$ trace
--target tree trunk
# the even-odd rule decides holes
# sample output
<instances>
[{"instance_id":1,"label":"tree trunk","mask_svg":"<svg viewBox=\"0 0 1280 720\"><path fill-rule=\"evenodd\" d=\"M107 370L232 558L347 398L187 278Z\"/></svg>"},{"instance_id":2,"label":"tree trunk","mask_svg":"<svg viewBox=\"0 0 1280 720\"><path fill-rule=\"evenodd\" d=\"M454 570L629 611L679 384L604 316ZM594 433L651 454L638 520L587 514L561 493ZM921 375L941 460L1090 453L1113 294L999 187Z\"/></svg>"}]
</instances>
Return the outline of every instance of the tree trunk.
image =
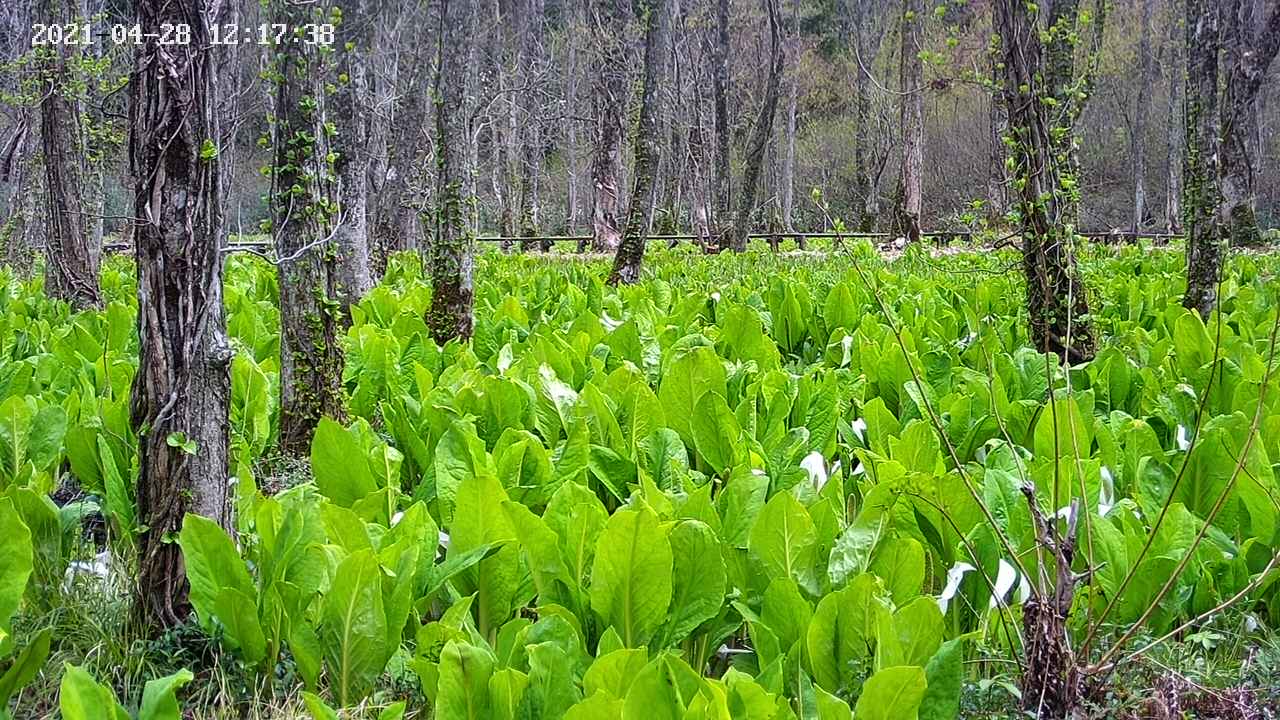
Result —
<instances>
[{"instance_id":1,"label":"tree trunk","mask_svg":"<svg viewBox=\"0 0 1280 720\"><path fill-rule=\"evenodd\" d=\"M1177 32L1178 22L1170 22L1168 49L1170 53L1169 67L1177 68L1177 72L1169 72L1169 82L1166 115L1166 145L1165 170L1166 182L1165 205L1165 228L1168 233L1180 233L1182 229L1181 186L1182 182L1181 167L1181 151L1184 143L1179 116L1181 97L1181 88L1184 83L1182 63L1178 50L1183 41Z\"/></svg>"},{"instance_id":2,"label":"tree trunk","mask_svg":"<svg viewBox=\"0 0 1280 720\"><path fill-rule=\"evenodd\" d=\"M900 96L900 124L903 137L903 148L900 174L902 192L899 200L898 221L900 234L909 242L918 242L921 236L922 183L924 134L923 119L923 77L921 53L923 12L922 0L903 0L902 11L899 88Z\"/></svg>"},{"instance_id":3,"label":"tree trunk","mask_svg":"<svg viewBox=\"0 0 1280 720\"><path fill-rule=\"evenodd\" d=\"M430 248L433 292L431 305L426 314L426 323L434 339L442 345L452 338L470 338L472 330L474 236L470 233L465 216L465 205L469 199L462 196L463 179L461 175L466 128L460 109L464 100L463 73L458 65L472 39L467 29L473 8L471 0L441 0L438 55L435 87L437 147L437 202L436 237Z\"/></svg>"},{"instance_id":4,"label":"tree trunk","mask_svg":"<svg viewBox=\"0 0 1280 720\"><path fill-rule=\"evenodd\" d=\"M1221 5L1221 41L1226 50L1227 67L1222 100L1218 175L1221 207L1218 218L1230 246L1255 246L1262 243L1255 212L1254 165L1250 150L1256 122L1255 112L1257 96L1270 64L1280 49L1280 5L1274 6L1266 23L1255 32L1254 27L1261 18L1254 18L1253 3L1240 0L1228 0Z\"/></svg>"},{"instance_id":5,"label":"tree trunk","mask_svg":"<svg viewBox=\"0 0 1280 720\"><path fill-rule=\"evenodd\" d=\"M763 100L747 150L744 161L744 170L738 209L734 219L730 246L736 253L745 251L751 223L755 213L755 204L759 183L759 178L769 138L773 133L773 126L779 101L781 77L785 58L781 34L781 24L778 15L776 0L763 0L767 15L770 35L770 67Z\"/></svg>"},{"instance_id":6,"label":"tree trunk","mask_svg":"<svg viewBox=\"0 0 1280 720\"><path fill-rule=\"evenodd\" d=\"M639 121L634 144L634 180L625 233L617 250L613 267L606 281L612 285L620 283L630 284L638 280L644 253L647 230L650 224L659 148L659 90L665 78L665 66L668 54L666 49L670 30L671 16L669 0L643 0L642 16L646 23L644 61L644 78Z\"/></svg>"},{"instance_id":7,"label":"tree trunk","mask_svg":"<svg viewBox=\"0 0 1280 720\"><path fill-rule=\"evenodd\" d=\"M620 174L627 102L627 76L624 39L629 3L625 0L614 0L592 7L592 23L595 39L600 50L599 71L593 91L593 102L596 124L596 140L592 169L592 250L596 252L614 252L621 241L620 215L621 211Z\"/></svg>"},{"instance_id":8,"label":"tree trunk","mask_svg":"<svg viewBox=\"0 0 1280 720\"><path fill-rule=\"evenodd\" d=\"M349 323L349 307L359 301L373 286L370 264L367 210L370 133L372 101L369 79L368 55L373 49L374 8L370 6L373 0L340 0L341 18L335 50L337 56L331 117L336 119L337 131L331 147L336 156L333 167L338 183L338 215L334 235L337 298L342 304L344 317Z\"/></svg>"},{"instance_id":9,"label":"tree trunk","mask_svg":"<svg viewBox=\"0 0 1280 720\"><path fill-rule=\"evenodd\" d=\"M793 6L792 49L792 63L789 75L787 114L785 133L785 145L782 170L781 206L783 227L788 232L794 232L794 204L797 119L797 110L799 90L800 10L801 5L800 0L796 0Z\"/></svg>"},{"instance_id":10,"label":"tree trunk","mask_svg":"<svg viewBox=\"0 0 1280 720\"><path fill-rule=\"evenodd\" d=\"M1223 250L1216 211L1219 204L1216 169L1218 150L1218 60L1220 40L1219 11L1215 0L1186 0L1186 82L1184 106L1184 128L1186 141L1183 176L1184 185L1183 196L1184 223L1187 237L1187 288L1183 300L1184 307L1197 310L1206 321L1216 303L1218 278L1221 268Z\"/></svg>"},{"instance_id":11,"label":"tree trunk","mask_svg":"<svg viewBox=\"0 0 1280 720\"><path fill-rule=\"evenodd\" d=\"M722 238L732 224L731 212L732 182L730 151L730 133L727 98L730 80L728 68L728 58L730 50L729 15L729 0L716 0L716 36L712 55L713 71L713 104L715 140L714 144L713 193L714 206L712 216L712 226L717 227L716 234Z\"/></svg>"},{"instance_id":12,"label":"tree trunk","mask_svg":"<svg viewBox=\"0 0 1280 720\"><path fill-rule=\"evenodd\" d=\"M180 546L174 541L186 512L206 516L232 532L232 489L228 481L228 408L232 351L225 333L222 294L222 220L219 208L219 162L208 139L218 137L215 118L218 106L214 58L209 48L208 7L203 1L137 0L137 21L146 40L135 52L135 72L130 87L130 167L136 182L134 201L138 301L139 367L133 383L131 419L139 435L138 519L141 526L137 606L142 618L153 627L169 627L185 621L189 614L188 587ZM159 45L161 24L190 26L192 42L185 45Z\"/></svg>"},{"instance_id":13,"label":"tree trunk","mask_svg":"<svg viewBox=\"0 0 1280 720\"><path fill-rule=\"evenodd\" d=\"M289 454L306 455L316 425L323 416L345 419L342 379L344 360L339 340L347 323L342 305L342 285L334 227L339 200L328 158L331 146L327 122L325 77L321 70L319 47L298 41L280 45L273 74L276 82L274 135L273 200L273 230L278 269L281 340L280 407L280 449ZM311 7L278 0L274 22L294 28L316 21Z\"/></svg>"},{"instance_id":14,"label":"tree trunk","mask_svg":"<svg viewBox=\"0 0 1280 720\"><path fill-rule=\"evenodd\" d=\"M1144 90L1136 95L1131 135L1132 175L1134 210L1130 232L1138 233L1145 224L1147 199L1146 179L1147 167L1147 125L1149 97L1145 90L1154 86L1154 65L1150 41L1153 6L1154 0L1142 0L1139 36L1138 55L1140 86Z\"/></svg>"},{"instance_id":15,"label":"tree trunk","mask_svg":"<svg viewBox=\"0 0 1280 720\"><path fill-rule=\"evenodd\" d=\"M94 209L87 201L86 184L91 178L86 128L82 127L83 105L77 85L80 81L72 76L80 62L80 44L56 44L42 47L40 110L46 193L46 291L50 297L68 302L76 309L99 307L102 301L99 279L101 243L93 244L90 214ZM42 0L42 17L50 24L75 23L77 14L70 0Z\"/></svg>"},{"instance_id":16,"label":"tree trunk","mask_svg":"<svg viewBox=\"0 0 1280 720\"><path fill-rule=\"evenodd\" d=\"M33 130L31 116L25 108L20 108L18 119L6 144L0 148L0 182L7 185L4 220L0 225L0 263L15 269L20 277L27 278L32 270L32 262L40 244L34 236L39 224L36 219L39 215L44 196L40 174L37 170L38 160L38 132Z\"/></svg>"},{"instance_id":17,"label":"tree trunk","mask_svg":"<svg viewBox=\"0 0 1280 720\"><path fill-rule=\"evenodd\" d=\"M1087 320L1088 308L1084 287L1079 279L1072 250L1075 232L1063 216L1070 206L1064 197L1063 169L1054 135L1061 130L1050 119L1052 91L1040 78L1048 77L1035 19L1021 0L997 0L995 6L997 31L1000 38L1003 58L1003 89L1013 143L1012 154L1015 184L1019 189L1014 201L1022 219L1023 261L1032 344L1044 353L1053 353L1073 364L1093 356L1094 340ZM1030 672L1027 677L1036 683L1042 679Z\"/></svg>"},{"instance_id":18,"label":"tree trunk","mask_svg":"<svg viewBox=\"0 0 1280 720\"><path fill-rule=\"evenodd\" d=\"M543 158L542 131L539 115L541 110L537 105L538 93L532 88L542 70L543 3L539 0L522 0L517 27L520 47L517 65L517 77L527 86L517 94L521 124L519 136L519 178L517 188L519 198L518 213L519 234L523 239L540 235L540 190ZM521 250L534 249L533 241L521 240ZM539 245L538 249L547 249Z\"/></svg>"}]
</instances>

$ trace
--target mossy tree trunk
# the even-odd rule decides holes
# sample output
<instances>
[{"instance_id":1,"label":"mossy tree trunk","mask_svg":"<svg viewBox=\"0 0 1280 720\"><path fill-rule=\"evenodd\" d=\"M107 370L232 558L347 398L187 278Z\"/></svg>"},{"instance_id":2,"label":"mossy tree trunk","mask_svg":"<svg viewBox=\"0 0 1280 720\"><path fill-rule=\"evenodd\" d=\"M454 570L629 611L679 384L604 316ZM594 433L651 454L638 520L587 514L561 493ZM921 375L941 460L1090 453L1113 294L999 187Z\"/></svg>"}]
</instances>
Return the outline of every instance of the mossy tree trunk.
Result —
<instances>
[{"instance_id":1,"label":"mossy tree trunk","mask_svg":"<svg viewBox=\"0 0 1280 720\"><path fill-rule=\"evenodd\" d=\"M133 384L131 415L139 436L138 519L141 527L136 605L143 619L156 628L184 622L189 614L188 587L180 548L173 540L187 512L205 516L232 530L232 491L228 476L228 410L232 351L226 336L222 295L223 231L219 202L219 163L213 138L218 138L215 63L209 43L209 7L202 1L138 0L136 19L147 40L135 50L135 74L130 86L130 168L136 183L133 208L138 280L139 368ZM160 45L157 40L162 24L190 26L193 40L189 45Z\"/></svg>"},{"instance_id":2,"label":"mossy tree trunk","mask_svg":"<svg viewBox=\"0 0 1280 720\"><path fill-rule=\"evenodd\" d=\"M45 263L45 288L50 297L67 301L77 310L100 306L102 301L99 279L101 242L94 242L94 228L101 225L90 220L98 209L88 185L93 179L82 98L84 86L90 79L78 77L82 44L63 43L39 47L41 80L40 120L45 176ZM43 0L40 9L42 21L50 25L65 25L81 21L71 0Z\"/></svg>"},{"instance_id":3,"label":"mossy tree trunk","mask_svg":"<svg viewBox=\"0 0 1280 720\"><path fill-rule=\"evenodd\" d=\"M923 0L903 0L902 9L899 85L899 109L902 138L902 154L900 170L901 193L897 210L899 231L909 242L918 242L921 238L924 130L923 119L923 64L920 54L922 47Z\"/></svg>"},{"instance_id":4,"label":"mossy tree trunk","mask_svg":"<svg viewBox=\"0 0 1280 720\"><path fill-rule=\"evenodd\" d=\"M274 162L272 173L273 232L278 271L281 336L280 417L279 447L288 454L307 454L315 427L323 416L346 419L342 382L344 360L339 340L347 324L335 229L339 208L332 141L337 129L326 120L325 73L319 46L301 41L278 44L270 76L276 84L273 131ZM293 4L287 0L275 0L274 21L302 33L308 25L326 22L318 6Z\"/></svg>"},{"instance_id":5,"label":"mossy tree trunk","mask_svg":"<svg viewBox=\"0 0 1280 720\"><path fill-rule=\"evenodd\" d=\"M1048 75L1036 18L1021 0L997 0L994 7L1003 63L1003 91L1011 138L1012 177L1017 191L1013 202L1020 217L1023 242L1023 263L1032 345L1043 352L1055 354L1072 363L1092 358L1095 343L1088 321L1088 304L1073 256L1074 232L1066 216L1071 206L1063 181L1069 170L1069 161L1062 157L1055 133L1061 131L1051 118L1052 92L1044 80Z\"/></svg>"},{"instance_id":6,"label":"mossy tree trunk","mask_svg":"<svg viewBox=\"0 0 1280 720\"><path fill-rule=\"evenodd\" d=\"M1218 0L1186 0L1186 85L1183 117L1186 145L1183 162L1183 204L1184 225L1187 238L1187 288L1183 298L1183 306L1199 311L1206 320L1216 304L1218 278L1221 268L1223 251L1220 225L1216 213L1219 203L1219 189L1216 177L1218 146L1218 65L1220 38Z\"/></svg>"},{"instance_id":7,"label":"mossy tree trunk","mask_svg":"<svg viewBox=\"0 0 1280 720\"><path fill-rule=\"evenodd\" d=\"M439 7L440 27L435 89L437 148L437 198L436 236L428 252L433 286L432 303L426 314L426 323L435 340L442 344L454 338L470 338L472 330L474 238L467 223L465 203L471 200L463 197L466 123L462 112L465 75L461 63L467 56L471 35L468 31L473 5L472 0L441 0Z\"/></svg>"},{"instance_id":8,"label":"mossy tree trunk","mask_svg":"<svg viewBox=\"0 0 1280 720\"><path fill-rule=\"evenodd\" d=\"M643 0L641 16L645 26L644 77L639 120L634 143L634 180L624 235L616 252L613 266L607 280L610 285L634 283L639 278L652 211L659 150L659 92L665 77L668 54L667 45L671 23L670 0Z\"/></svg>"}]
</instances>

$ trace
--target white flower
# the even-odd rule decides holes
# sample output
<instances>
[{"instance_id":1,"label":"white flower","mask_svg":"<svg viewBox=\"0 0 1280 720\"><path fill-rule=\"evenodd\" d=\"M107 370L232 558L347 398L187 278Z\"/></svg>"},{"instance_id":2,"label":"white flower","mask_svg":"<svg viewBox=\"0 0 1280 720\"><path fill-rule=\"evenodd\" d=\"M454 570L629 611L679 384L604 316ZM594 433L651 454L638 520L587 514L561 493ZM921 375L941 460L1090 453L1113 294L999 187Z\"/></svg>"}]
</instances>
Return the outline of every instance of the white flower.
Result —
<instances>
[{"instance_id":1,"label":"white flower","mask_svg":"<svg viewBox=\"0 0 1280 720\"><path fill-rule=\"evenodd\" d=\"M720 293L717 291L711 293L710 296L711 300L718 303L720 301L721 297Z\"/></svg>"},{"instance_id":2,"label":"white flower","mask_svg":"<svg viewBox=\"0 0 1280 720\"><path fill-rule=\"evenodd\" d=\"M439 531L438 538L438 543L441 548L448 550L450 546L450 536L443 531Z\"/></svg>"},{"instance_id":3,"label":"white flower","mask_svg":"<svg viewBox=\"0 0 1280 720\"><path fill-rule=\"evenodd\" d=\"M817 451L813 451L806 456L800 463L800 467L808 472L811 481L819 492L829 479L823 455Z\"/></svg>"},{"instance_id":4,"label":"white flower","mask_svg":"<svg viewBox=\"0 0 1280 720\"><path fill-rule=\"evenodd\" d=\"M967 563L962 562L958 562L947 571L947 578L946 583L942 592L937 598L938 605L942 613L946 613L951 600L957 593L964 575L968 572L975 570L975 567Z\"/></svg>"},{"instance_id":5,"label":"white flower","mask_svg":"<svg viewBox=\"0 0 1280 720\"><path fill-rule=\"evenodd\" d=\"M66 592L70 591L76 575L81 574L106 579L111 571L111 558L109 549L104 549L91 561L75 561L69 564L65 572L63 587Z\"/></svg>"},{"instance_id":6,"label":"white flower","mask_svg":"<svg viewBox=\"0 0 1280 720\"><path fill-rule=\"evenodd\" d=\"M1186 427L1180 424L1176 428L1175 440L1179 450L1186 451L1190 448L1190 441Z\"/></svg>"},{"instance_id":7,"label":"white flower","mask_svg":"<svg viewBox=\"0 0 1280 720\"><path fill-rule=\"evenodd\" d=\"M1017 581L1017 572L1015 568L1003 559L1000 560L993 594L989 602L989 607L994 609L997 605L1004 606L1006 597Z\"/></svg>"},{"instance_id":8,"label":"white flower","mask_svg":"<svg viewBox=\"0 0 1280 720\"><path fill-rule=\"evenodd\" d=\"M1107 467L1102 466L1100 470L1101 481L1099 489L1098 502L1098 512L1099 516L1105 516L1115 505L1115 496L1114 479L1112 474Z\"/></svg>"},{"instance_id":9,"label":"white flower","mask_svg":"<svg viewBox=\"0 0 1280 720\"><path fill-rule=\"evenodd\" d=\"M856 418L851 424L851 429L859 441L865 442L865 432L868 428L866 421L862 418Z\"/></svg>"},{"instance_id":10,"label":"white flower","mask_svg":"<svg viewBox=\"0 0 1280 720\"><path fill-rule=\"evenodd\" d=\"M394 527L400 522L404 515L404 511L398 511L391 517L389 527Z\"/></svg>"}]
</instances>

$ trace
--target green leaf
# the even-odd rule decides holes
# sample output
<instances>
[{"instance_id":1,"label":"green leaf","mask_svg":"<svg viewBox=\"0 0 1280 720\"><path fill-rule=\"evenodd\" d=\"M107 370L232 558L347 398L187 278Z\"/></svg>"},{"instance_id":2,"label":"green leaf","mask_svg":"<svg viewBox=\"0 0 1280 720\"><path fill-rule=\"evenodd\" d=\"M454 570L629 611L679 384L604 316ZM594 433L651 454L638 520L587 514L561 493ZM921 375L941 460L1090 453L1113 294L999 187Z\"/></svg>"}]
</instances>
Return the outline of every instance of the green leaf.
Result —
<instances>
[{"instance_id":1,"label":"green leaf","mask_svg":"<svg viewBox=\"0 0 1280 720\"><path fill-rule=\"evenodd\" d=\"M854 578L845 589L824 596L817 606L806 633L806 643L813 676L817 684L829 692L837 693L851 681L859 663L867 663L873 656L876 648L878 628L886 626L891 617L887 604L878 596L875 578L867 573Z\"/></svg>"},{"instance_id":2,"label":"green leaf","mask_svg":"<svg viewBox=\"0 0 1280 720\"><path fill-rule=\"evenodd\" d=\"M322 600L320 634L329 677L340 705L344 707L354 704L367 695L385 666L387 630L382 591L382 573L377 559L371 551L363 550L350 555L337 566L330 589Z\"/></svg>"},{"instance_id":3,"label":"green leaf","mask_svg":"<svg viewBox=\"0 0 1280 720\"><path fill-rule=\"evenodd\" d=\"M303 692L302 695L304 703L314 720L339 720L339 716L336 710L327 705L319 696L309 692Z\"/></svg>"},{"instance_id":4,"label":"green leaf","mask_svg":"<svg viewBox=\"0 0 1280 720\"><path fill-rule=\"evenodd\" d=\"M191 587L189 595L190 601L206 631L212 631L214 620L218 618L217 600L224 587L234 590L248 598L256 598L256 592L246 567L229 537L219 524L205 517L188 513L184 518L178 541L182 550L187 577Z\"/></svg>"},{"instance_id":5,"label":"green leaf","mask_svg":"<svg viewBox=\"0 0 1280 720\"><path fill-rule=\"evenodd\" d=\"M898 666L883 669L871 676L865 683L855 706L854 714L855 720L915 720L926 690L927 681L924 668L910 666Z\"/></svg>"},{"instance_id":6,"label":"green leaf","mask_svg":"<svg viewBox=\"0 0 1280 720\"><path fill-rule=\"evenodd\" d=\"M119 703L111 689L96 682L91 675L81 667L66 664L59 691L59 708L62 714L63 720L130 720L129 715Z\"/></svg>"},{"instance_id":7,"label":"green leaf","mask_svg":"<svg viewBox=\"0 0 1280 720\"><path fill-rule=\"evenodd\" d=\"M331 419L323 417L317 425L312 441L310 457L313 476L318 490L336 504L348 508L378 489L369 467L365 451L353 434Z\"/></svg>"},{"instance_id":8,"label":"green leaf","mask_svg":"<svg viewBox=\"0 0 1280 720\"><path fill-rule=\"evenodd\" d=\"M624 701L603 692L599 692L589 697L570 708L564 716L564 720L615 720L624 717Z\"/></svg>"},{"instance_id":9,"label":"green leaf","mask_svg":"<svg viewBox=\"0 0 1280 720\"><path fill-rule=\"evenodd\" d=\"M742 431L735 416L728 406L723 397L716 393L706 393L697 402L691 422L691 428L697 450L699 454L716 475L724 476L726 470L737 462L740 450Z\"/></svg>"},{"instance_id":10,"label":"green leaf","mask_svg":"<svg viewBox=\"0 0 1280 720\"><path fill-rule=\"evenodd\" d=\"M669 617L663 628L663 644L670 646L681 642L701 624L715 617L720 611L724 600L727 581L726 571L719 541L710 527L699 521L682 521L673 526L669 534L673 557L673 588Z\"/></svg>"},{"instance_id":11,"label":"green leaf","mask_svg":"<svg viewBox=\"0 0 1280 720\"><path fill-rule=\"evenodd\" d=\"M142 702L136 720L182 720L182 716L175 692L195 677L189 670L183 669L170 675L148 681L144 688Z\"/></svg>"},{"instance_id":12,"label":"green leaf","mask_svg":"<svg viewBox=\"0 0 1280 720\"><path fill-rule=\"evenodd\" d=\"M435 710L435 720L489 720L491 703L489 689L490 679L494 672L495 660L487 649L451 640L441 650L440 658L437 702Z\"/></svg>"},{"instance_id":13,"label":"green leaf","mask_svg":"<svg viewBox=\"0 0 1280 720\"><path fill-rule=\"evenodd\" d=\"M33 551L30 533L10 499L0 497L0 644L8 637L11 630L10 621L20 606L28 580L33 570Z\"/></svg>"},{"instance_id":14,"label":"green leaf","mask_svg":"<svg viewBox=\"0 0 1280 720\"><path fill-rule=\"evenodd\" d=\"M39 632L15 658L0 678L0 716L3 716L10 700L14 694L23 688L40 672L49 656L52 628L45 628Z\"/></svg>"},{"instance_id":15,"label":"green leaf","mask_svg":"<svg viewBox=\"0 0 1280 720\"><path fill-rule=\"evenodd\" d=\"M803 586L807 581L811 581L817 543L816 530L812 519L804 507L788 492L779 492L766 503L750 533L749 549L761 562L770 578L784 577L794 579Z\"/></svg>"},{"instance_id":16,"label":"green leaf","mask_svg":"<svg viewBox=\"0 0 1280 720\"><path fill-rule=\"evenodd\" d=\"M960 638L944 642L928 663L926 667L927 689L920 705L919 720L954 720L959 717L960 700L963 682L963 657Z\"/></svg>"},{"instance_id":17,"label":"green leaf","mask_svg":"<svg viewBox=\"0 0 1280 720\"><path fill-rule=\"evenodd\" d=\"M592 609L603 619L605 626L614 626L627 647L635 648L645 645L665 620L672 595L672 547L653 513L646 509L634 510L619 510L609 520L597 543L590 593Z\"/></svg>"},{"instance_id":18,"label":"green leaf","mask_svg":"<svg viewBox=\"0 0 1280 720\"><path fill-rule=\"evenodd\" d=\"M698 401L709 392L717 393L723 397L727 396L725 374L721 360L711 347L699 346L676 358L667 368L658 391L658 397L666 413L669 426L678 432L687 447L695 447L691 423Z\"/></svg>"}]
</instances>

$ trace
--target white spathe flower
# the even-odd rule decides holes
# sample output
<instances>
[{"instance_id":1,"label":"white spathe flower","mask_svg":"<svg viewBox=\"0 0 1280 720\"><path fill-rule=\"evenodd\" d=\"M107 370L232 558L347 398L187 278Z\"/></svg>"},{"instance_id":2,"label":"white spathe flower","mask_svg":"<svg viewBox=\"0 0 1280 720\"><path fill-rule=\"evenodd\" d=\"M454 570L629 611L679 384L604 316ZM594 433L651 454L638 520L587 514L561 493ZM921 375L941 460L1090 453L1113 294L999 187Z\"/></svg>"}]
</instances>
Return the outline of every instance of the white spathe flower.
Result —
<instances>
[{"instance_id":1,"label":"white spathe flower","mask_svg":"<svg viewBox=\"0 0 1280 720\"><path fill-rule=\"evenodd\" d=\"M404 515L404 511L398 511L391 517L389 527L395 527L402 519Z\"/></svg>"},{"instance_id":2,"label":"white spathe flower","mask_svg":"<svg viewBox=\"0 0 1280 720\"><path fill-rule=\"evenodd\" d=\"M946 613L951 599L957 594L962 581L965 574L975 570L974 566L964 562L956 562L947 572L946 583L941 594L936 598L942 614Z\"/></svg>"},{"instance_id":3,"label":"white spathe flower","mask_svg":"<svg viewBox=\"0 0 1280 720\"><path fill-rule=\"evenodd\" d=\"M1112 474L1106 466L1102 466L1100 470L1100 475L1101 479L1098 498L1098 513L1100 517L1106 515L1114 506L1116 501L1115 496L1114 479Z\"/></svg>"},{"instance_id":4,"label":"white spathe flower","mask_svg":"<svg viewBox=\"0 0 1280 720\"><path fill-rule=\"evenodd\" d=\"M1017 581L1018 574L1015 568L1004 559L1000 559L993 594L989 602L989 608L995 609L997 605L1005 606L1005 599Z\"/></svg>"},{"instance_id":5,"label":"white spathe flower","mask_svg":"<svg viewBox=\"0 0 1280 720\"><path fill-rule=\"evenodd\" d=\"M69 564L65 572L63 587L66 592L70 591L76 575L85 575L105 579L111 574L111 557L109 549L104 549L90 561L75 561Z\"/></svg>"},{"instance_id":6,"label":"white spathe flower","mask_svg":"<svg viewBox=\"0 0 1280 720\"><path fill-rule=\"evenodd\" d=\"M865 442L865 433L868 427L865 419L858 417L851 424L851 429L859 441Z\"/></svg>"},{"instance_id":7,"label":"white spathe flower","mask_svg":"<svg viewBox=\"0 0 1280 720\"><path fill-rule=\"evenodd\" d=\"M438 531L438 546L444 549L448 550L450 546L450 538L449 534L443 531Z\"/></svg>"},{"instance_id":8,"label":"white spathe flower","mask_svg":"<svg viewBox=\"0 0 1280 720\"><path fill-rule=\"evenodd\" d=\"M720 292L716 291L710 294L710 297L713 302L719 302L721 298Z\"/></svg>"},{"instance_id":9,"label":"white spathe flower","mask_svg":"<svg viewBox=\"0 0 1280 720\"><path fill-rule=\"evenodd\" d=\"M1176 427L1175 439L1178 449L1185 452L1191 447L1190 439L1186 427L1180 424Z\"/></svg>"},{"instance_id":10,"label":"white spathe flower","mask_svg":"<svg viewBox=\"0 0 1280 720\"><path fill-rule=\"evenodd\" d=\"M819 451L812 451L799 463L802 469L806 470L812 483L814 484L816 489L820 491L829 479L824 457Z\"/></svg>"}]
</instances>

